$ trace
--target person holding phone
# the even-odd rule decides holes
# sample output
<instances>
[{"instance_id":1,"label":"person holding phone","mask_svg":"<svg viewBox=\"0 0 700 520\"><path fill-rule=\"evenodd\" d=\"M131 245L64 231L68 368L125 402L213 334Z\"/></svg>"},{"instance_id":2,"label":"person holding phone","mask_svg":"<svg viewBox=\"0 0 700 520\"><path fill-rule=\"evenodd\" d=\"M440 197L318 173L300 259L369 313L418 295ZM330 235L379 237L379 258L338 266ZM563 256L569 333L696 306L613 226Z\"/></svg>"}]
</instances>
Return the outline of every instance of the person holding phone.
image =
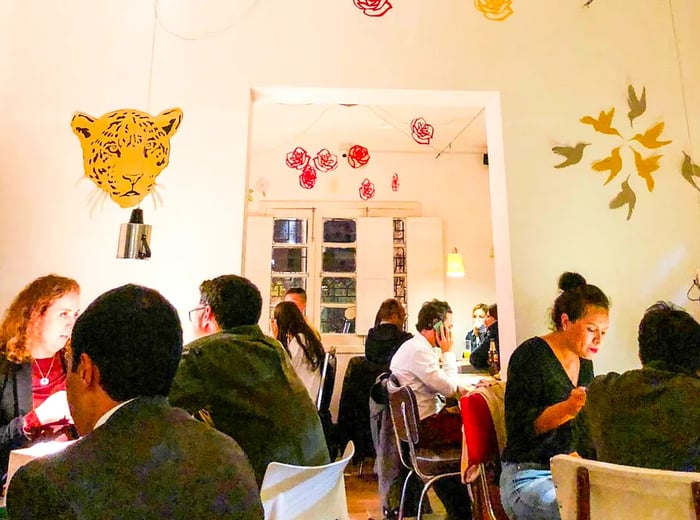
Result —
<instances>
[{"instance_id":1,"label":"person holding phone","mask_svg":"<svg viewBox=\"0 0 700 520\"><path fill-rule=\"evenodd\" d=\"M560 518L549 462L554 455L574 452L573 421L587 401L586 388L593 378L592 356L599 351L609 325L609 299L597 286L589 284L579 273L564 272L559 278L560 295L555 300L552 312L553 332L539 337L530 338L517 347L509 361L505 397L505 416L507 443L502 456L502 470L500 478L501 501L505 511L511 520L556 520Z\"/></svg>"},{"instance_id":2,"label":"person holding phone","mask_svg":"<svg viewBox=\"0 0 700 520\"><path fill-rule=\"evenodd\" d=\"M418 427L421 447L437 447L448 446L461 447L461 431L462 421L459 412L451 407L446 406L446 399L461 396L468 391L457 383L457 365L456 356L453 350L453 316L451 308L447 302L434 299L423 304L419 312L416 327L418 334L401 345L392 359L390 369L401 385L408 385L413 391L416 398L420 420ZM466 487L461 482L459 478L439 480L434 486L438 496L445 506L449 518L471 519L470 504ZM433 351L433 347L439 347L443 365Z\"/></svg>"}]
</instances>

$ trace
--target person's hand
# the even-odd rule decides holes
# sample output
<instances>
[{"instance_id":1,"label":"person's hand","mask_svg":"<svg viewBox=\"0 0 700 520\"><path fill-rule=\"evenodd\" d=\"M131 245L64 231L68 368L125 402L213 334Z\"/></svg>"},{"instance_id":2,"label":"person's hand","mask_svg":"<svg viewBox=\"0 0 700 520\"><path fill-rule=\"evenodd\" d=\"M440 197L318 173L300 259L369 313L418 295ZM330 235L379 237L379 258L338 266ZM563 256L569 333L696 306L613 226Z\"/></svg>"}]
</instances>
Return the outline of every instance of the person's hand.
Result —
<instances>
[{"instance_id":1,"label":"person's hand","mask_svg":"<svg viewBox=\"0 0 700 520\"><path fill-rule=\"evenodd\" d=\"M439 327L437 331L435 331L435 336L437 344L440 348L443 353L452 351L453 345L453 338L451 329L450 329L443 324L443 325Z\"/></svg>"},{"instance_id":2,"label":"person's hand","mask_svg":"<svg viewBox=\"0 0 700 520\"><path fill-rule=\"evenodd\" d=\"M586 392L586 387L577 387L571 391L570 395L566 402L567 402L569 406L570 414L573 416L577 415L586 402L587 393Z\"/></svg>"},{"instance_id":3,"label":"person's hand","mask_svg":"<svg viewBox=\"0 0 700 520\"><path fill-rule=\"evenodd\" d=\"M67 395L65 390L61 390L51 395L43 402L39 406L34 409L34 411L39 421L42 426L60 421L65 418L72 422L67 401Z\"/></svg>"}]
</instances>

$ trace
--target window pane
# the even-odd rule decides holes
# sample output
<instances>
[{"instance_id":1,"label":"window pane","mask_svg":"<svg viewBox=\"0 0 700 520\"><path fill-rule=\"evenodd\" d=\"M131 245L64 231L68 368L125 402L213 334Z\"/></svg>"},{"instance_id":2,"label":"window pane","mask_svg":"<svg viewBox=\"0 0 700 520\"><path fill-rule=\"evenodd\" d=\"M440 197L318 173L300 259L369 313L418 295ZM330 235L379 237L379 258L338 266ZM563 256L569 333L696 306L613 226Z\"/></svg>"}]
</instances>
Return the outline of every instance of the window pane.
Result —
<instances>
[{"instance_id":1,"label":"window pane","mask_svg":"<svg viewBox=\"0 0 700 520\"><path fill-rule=\"evenodd\" d=\"M323 242L344 243L354 243L356 240L356 222L351 219L328 219L323 222Z\"/></svg>"},{"instance_id":2,"label":"window pane","mask_svg":"<svg viewBox=\"0 0 700 520\"><path fill-rule=\"evenodd\" d=\"M348 273L352 273L356 271L356 248L340 248L324 247L322 255L322 271L327 272Z\"/></svg>"},{"instance_id":3,"label":"window pane","mask_svg":"<svg viewBox=\"0 0 700 520\"><path fill-rule=\"evenodd\" d=\"M305 273L307 270L307 247L272 247L272 272L300 272Z\"/></svg>"},{"instance_id":4,"label":"window pane","mask_svg":"<svg viewBox=\"0 0 700 520\"><path fill-rule=\"evenodd\" d=\"M270 317L272 317L274 308L279 302L283 301L284 296L288 289L294 287L300 287L306 290L306 283L307 281L305 277L273 277L271 281L270 294Z\"/></svg>"},{"instance_id":5,"label":"window pane","mask_svg":"<svg viewBox=\"0 0 700 520\"><path fill-rule=\"evenodd\" d=\"M355 306L349 307L321 307L321 333L355 334Z\"/></svg>"},{"instance_id":6,"label":"window pane","mask_svg":"<svg viewBox=\"0 0 700 520\"><path fill-rule=\"evenodd\" d=\"M356 278L341 278L323 277L321 284L321 303L356 303Z\"/></svg>"},{"instance_id":7,"label":"window pane","mask_svg":"<svg viewBox=\"0 0 700 520\"><path fill-rule=\"evenodd\" d=\"M273 236L273 242L284 244L305 244L307 241L306 219L274 219Z\"/></svg>"}]
</instances>

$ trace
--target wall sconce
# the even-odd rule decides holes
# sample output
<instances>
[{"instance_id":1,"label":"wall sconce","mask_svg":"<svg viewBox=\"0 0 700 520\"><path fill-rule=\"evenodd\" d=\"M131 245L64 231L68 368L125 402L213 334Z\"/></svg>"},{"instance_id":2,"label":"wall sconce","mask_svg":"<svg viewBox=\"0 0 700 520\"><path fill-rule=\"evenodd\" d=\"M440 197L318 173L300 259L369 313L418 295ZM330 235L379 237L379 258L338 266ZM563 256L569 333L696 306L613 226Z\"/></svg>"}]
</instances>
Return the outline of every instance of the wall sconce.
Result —
<instances>
[{"instance_id":1,"label":"wall sconce","mask_svg":"<svg viewBox=\"0 0 700 520\"><path fill-rule=\"evenodd\" d=\"M448 253L447 260L447 277L464 277L464 265L462 256L455 247L452 252Z\"/></svg>"},{"instance_id":2,"label":"wall sconce","mask_svg":"<svg viewBox=\"0 0 700 520\"><path fill-rule=\"evenodd\" d=\"M137 208L132 210L129 223L121 224L118 245L117 258L142 259L147 259L151 257L150 241L151 237L151 225L147 225L143 223L143 210Z\"/></svg>"}]
</instances>

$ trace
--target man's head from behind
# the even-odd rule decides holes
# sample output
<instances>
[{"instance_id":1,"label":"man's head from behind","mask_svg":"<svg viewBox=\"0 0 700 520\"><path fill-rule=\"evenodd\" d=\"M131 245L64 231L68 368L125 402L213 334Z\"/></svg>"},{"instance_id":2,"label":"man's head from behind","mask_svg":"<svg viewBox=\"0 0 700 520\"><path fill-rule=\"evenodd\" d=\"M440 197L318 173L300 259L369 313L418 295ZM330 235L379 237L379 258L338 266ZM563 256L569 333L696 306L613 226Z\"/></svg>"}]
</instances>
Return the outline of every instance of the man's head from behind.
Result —
<instances>
[{"instance_id":1,"label":"man's head from behind","mask_svg":"<svg viewBox=\"0 0 700 520\"><path fill-rule=\"evenodd\" d=\"M73 328L68 356L67 394L72 415L79 432L84 434L92 430L96 420L116 403L140 396L167 396L180 360L183 342L181 325L176 310L159 292L145 287L129 284L106 292L93 301L77 320Z\"/></svg>"},{"instance_id":2,"label":"man's head from behind","mask_svg":"<svg viewBox=\"0 0 700 520\"><path fill-rule=\"evenodd\" d=\"M209 308L211 314L220 328L225 330L239 326L257 324L261 316L262 302L262 297L258 288L249 279L236 275L223 275L211 280L205 280L200 286L200 304ZM203 314L205 318L210 313L206 309Z\"/></svg>"},{"instance_id":3,"label":"man's head from behind","mask_svg":"<svg viewBox=\"0 0 700 520\"><path fill-rule=\"evenodd\" d=\"M700 371L700 324L685 311L670 303L660 301L648 308L640 322L638 332L639 356L641 363L645 365L654 361L660 361L689 369L695 373Z\"/></svg>"},{"instance_id":4,"label":"man's head from behind","mask_svg":"<svg viewBox=\"0 0 700 520\"><path fill-rule=\"evenodd\" d=\"M307 295L305 289L298 287L292 287L287 290L284 297L284 301L293 302L302 313L305 314L307 302Z\"/></svg>"}]
</instances>

